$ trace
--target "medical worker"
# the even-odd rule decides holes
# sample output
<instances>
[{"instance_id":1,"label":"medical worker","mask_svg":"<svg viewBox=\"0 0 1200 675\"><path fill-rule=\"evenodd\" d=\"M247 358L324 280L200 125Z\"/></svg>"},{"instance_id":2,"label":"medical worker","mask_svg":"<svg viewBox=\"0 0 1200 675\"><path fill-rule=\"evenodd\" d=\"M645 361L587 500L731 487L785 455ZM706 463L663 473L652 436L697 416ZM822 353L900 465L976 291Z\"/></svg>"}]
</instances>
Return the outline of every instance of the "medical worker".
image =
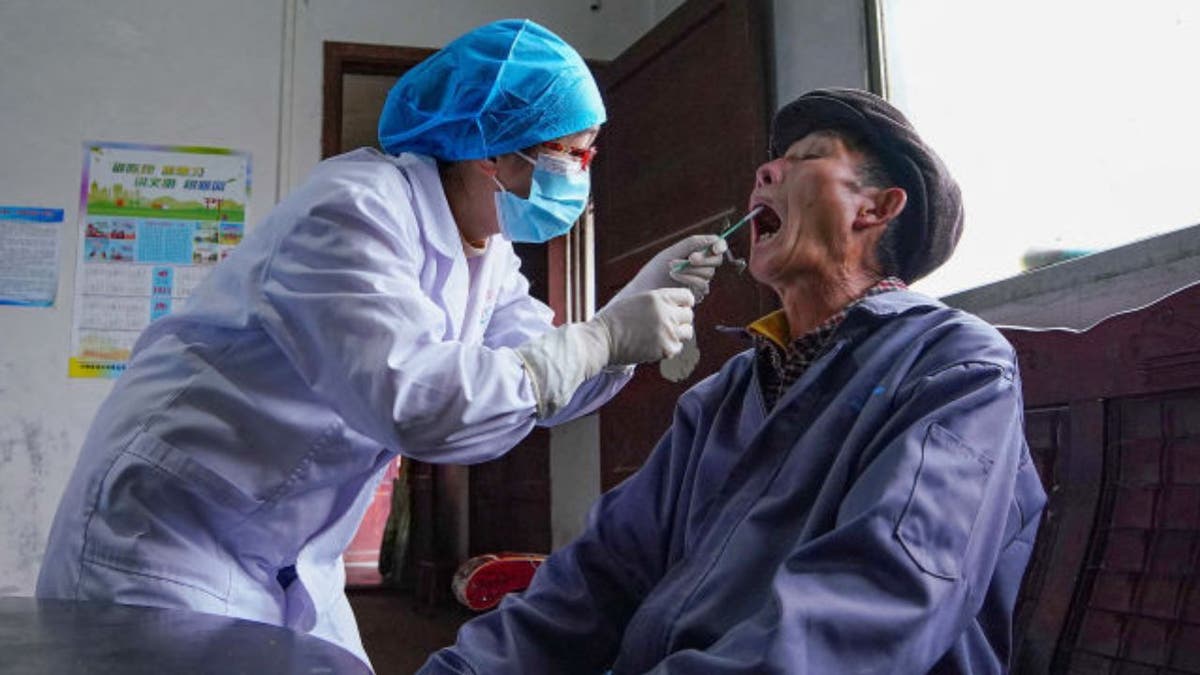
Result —
<instances>
[{"instance_id":1,"label":"medical worker","mask_svg":"<svg viewBox=\"0 0 1200 675\"><path fill-rule=\"evenodd\" d=\"M474 463L501 456L538 424L551 425L592 411L620 390L636 364L675 354L690 336L694 296L702 296L723 252L713 237L692 237L658 254L594 320L553 328L551 310L530 296L511 242L541 242L567 232L586 206L593 141L606 116L597 86L579 55L553 33L530 21L508 20L487 25L462 36L400 78L388 96L378 127L384 153L364 148L321 163L195 291L183 310L155 322L139 337L128 367L94 419L51 531L37 589L38 596L184 608L282 625L335 642L367 661L346 596L342 558L387 465L398 454L436 463ZM687 257L686 276L670 277L674 260Z\"/></svg>"}]
</instances>

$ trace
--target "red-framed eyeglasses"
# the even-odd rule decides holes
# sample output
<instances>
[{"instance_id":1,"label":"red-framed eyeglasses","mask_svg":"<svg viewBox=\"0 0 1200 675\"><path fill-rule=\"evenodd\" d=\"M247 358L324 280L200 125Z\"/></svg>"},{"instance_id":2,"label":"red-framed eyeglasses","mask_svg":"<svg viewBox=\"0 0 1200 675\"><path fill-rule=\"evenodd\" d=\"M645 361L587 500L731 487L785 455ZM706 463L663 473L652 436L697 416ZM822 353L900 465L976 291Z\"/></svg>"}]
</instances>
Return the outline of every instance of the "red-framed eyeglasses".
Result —
<instances>
[{"instance_id":1,"label":"red-framed eyeglasses","mask_svg":"<svg viewBox=\"0 0 1200 675\"><path fill-rule=\"evenodd\" d=\"M550 150L569 155L579 160L582 169L588 170L592 161L598 152L598 148L594 146L587 148L581 148L572 146L568 146L554 141L550 141L540 144Z\"/></svg>"}]
</instances>

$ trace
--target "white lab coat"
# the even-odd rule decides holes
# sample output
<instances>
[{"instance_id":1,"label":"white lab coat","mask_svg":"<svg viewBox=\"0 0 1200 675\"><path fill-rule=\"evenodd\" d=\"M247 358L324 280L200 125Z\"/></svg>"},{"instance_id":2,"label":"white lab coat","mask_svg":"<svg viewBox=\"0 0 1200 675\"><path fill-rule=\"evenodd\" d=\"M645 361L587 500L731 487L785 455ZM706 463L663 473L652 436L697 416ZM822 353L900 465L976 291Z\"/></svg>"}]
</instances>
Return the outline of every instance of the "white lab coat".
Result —
<instances>
[{"instance_id":1,"label":"white lab coat","mask_svg":"<svg viewBox=\"0 0 1200 675\"><path fill-rule=\"evenodd\" d=\"M551 328L552 311L531 297L510 243L494 236L483 255L467 259L432 159L414 155L390 157L365 148L321 163L304 185L284 200L197 289L183 310L154 323L141 335L127 369L94 420L51 530L37 595L185 608L283 625L333 641L367 660L347 601L341 555L357 528L388 461L399 454L437 463L475 463L500 456L525 436L537 422L530 381L513 347ZM600 374L583 385L569 406L545 425L588 413L615 394L632 373L628 369ZM275 578L279 569L294 564L299 578L284 591Z\"/></svg>"}]
</instances>

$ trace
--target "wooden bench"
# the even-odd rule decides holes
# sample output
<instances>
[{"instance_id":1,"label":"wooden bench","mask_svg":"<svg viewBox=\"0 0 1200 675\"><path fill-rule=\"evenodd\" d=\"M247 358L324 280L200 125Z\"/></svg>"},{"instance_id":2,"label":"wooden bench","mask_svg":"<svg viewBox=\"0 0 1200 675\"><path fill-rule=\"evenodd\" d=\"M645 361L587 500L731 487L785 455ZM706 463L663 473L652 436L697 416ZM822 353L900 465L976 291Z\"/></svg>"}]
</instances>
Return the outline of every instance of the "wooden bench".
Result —
<instances>
[{"instance_id":1,"label":"wooden bench","mask_svg":"<svg viewBox=\"0 0 1200 675\"><path fill-rule=\"evenodd\" d=\"M1197 583L1200 554L1200 285L1196 283L1143 308L1112 316L1085 331L1002 328L1017 350L1025 394L1027 438L1049 497L1033 557L1018 598L1014 639L1014 673L1200 673L1200 588Z\"/></svg>"}]
</instances>

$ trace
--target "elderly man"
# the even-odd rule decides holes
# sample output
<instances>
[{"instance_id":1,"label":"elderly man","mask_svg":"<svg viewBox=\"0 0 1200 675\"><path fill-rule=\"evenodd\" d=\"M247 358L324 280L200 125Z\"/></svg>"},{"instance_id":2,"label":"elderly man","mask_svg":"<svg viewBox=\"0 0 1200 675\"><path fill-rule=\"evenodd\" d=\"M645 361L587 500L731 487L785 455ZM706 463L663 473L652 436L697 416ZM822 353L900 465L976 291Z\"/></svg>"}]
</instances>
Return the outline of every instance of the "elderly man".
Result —
<instances>
[{"instance_id":1,"label":"elderly man","mask_svg":"<svg viewBox=\"0 0 1200 675\"><path fill-rule=\"evenodd\" d=\"M875 95L855 90L817 90L804 95L777 113L771 134L773 158L758 169L750 206L765 206L754 222L750 269L757 280L776 290L783 308L748 327L755 345L680 397L672 425L639 473L600 498L585 533L542 565L528 591L463 627L456 645L435 654L422 672L431 673L743 673L993 673L1008 670L1014 602L1046 499L1023 438L1021 389L1013 351L993 327L905 287L946 261L960 236L962 217L959 190L944 166L900 112Z\"/></svg>"}]
</instances>

